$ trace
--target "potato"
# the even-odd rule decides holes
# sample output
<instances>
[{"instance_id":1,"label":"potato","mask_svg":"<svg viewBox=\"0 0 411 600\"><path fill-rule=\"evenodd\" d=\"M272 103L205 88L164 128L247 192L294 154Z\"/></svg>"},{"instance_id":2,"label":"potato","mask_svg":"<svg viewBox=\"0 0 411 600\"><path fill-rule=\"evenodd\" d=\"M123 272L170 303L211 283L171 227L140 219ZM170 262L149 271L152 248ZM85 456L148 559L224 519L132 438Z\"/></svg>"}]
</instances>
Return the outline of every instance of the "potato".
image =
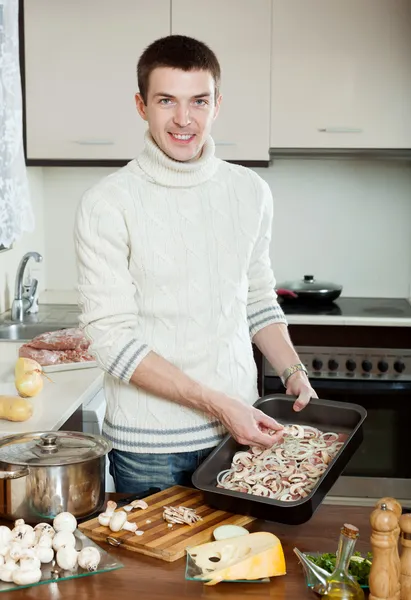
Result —
<instances>
[{"instance_id":1,"label":"potato","mask_svg":"<svg viewBox=\"0 0 411 600\"><path fill-rule=\"evenodd\" d=\"M31 402L18 396L0 395L0 419L7 419L5 420L20 422L28 420L33 415L33 408Z\"/></svg>"}]
</instances>

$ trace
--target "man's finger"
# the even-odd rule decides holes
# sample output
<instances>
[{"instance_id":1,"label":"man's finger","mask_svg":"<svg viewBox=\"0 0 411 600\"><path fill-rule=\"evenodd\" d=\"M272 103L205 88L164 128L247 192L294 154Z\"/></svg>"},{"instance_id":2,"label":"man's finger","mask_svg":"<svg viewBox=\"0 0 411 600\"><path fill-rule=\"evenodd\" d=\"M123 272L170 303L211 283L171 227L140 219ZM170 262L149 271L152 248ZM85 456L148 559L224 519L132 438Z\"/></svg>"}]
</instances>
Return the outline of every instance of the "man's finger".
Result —
<instances>
[{"instance_id":1,"label":"man's finger","mask_svg":"<svg viewBox=\"0 0 411 600\"><path fill-rule=\"evenodd\" d=\"M276 431L284 429L283 428L283 426L274 419L261 411L259 411L259 414L257 418L259 424L261 424L265 427Z\"/></svg>"},{"instance_id":2,"label":"man's finger","mask_svg":"<svg viewBox=\"0 0 411 600\"><path fill-rule=\"evenodd\" d=\"M309 402L312 396L313 395L311 390L304 390L306 391L302 391L296 400L293 406L293 409L297 412L301 411Z\"/></svg>"}]
</instances>

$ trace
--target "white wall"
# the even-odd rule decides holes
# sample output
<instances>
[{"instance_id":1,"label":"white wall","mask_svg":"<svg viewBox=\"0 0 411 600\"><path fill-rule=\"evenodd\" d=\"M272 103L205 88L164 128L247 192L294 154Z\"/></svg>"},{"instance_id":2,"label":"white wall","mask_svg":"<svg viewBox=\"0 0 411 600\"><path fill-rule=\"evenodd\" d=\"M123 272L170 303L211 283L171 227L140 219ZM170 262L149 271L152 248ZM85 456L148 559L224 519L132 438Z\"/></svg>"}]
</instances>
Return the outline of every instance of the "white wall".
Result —
<instances>
[{"instance_id":1,"label":"white wall","mask_svg":"<svg viewBox=\"0 0 411 600\"><path fill-rule=\"evenodd\" d=\"M277 281L299 278L308 272L320 279L341 283L344 287L343 295L362 296L409 297L411 282L411 169L409 164L391 161L331 160L288 160L275 160L270 169L255 169L271 186L275 200L275 214L272 249L272 255ZM75 209L84 191L115 169L103 168L44 168L44 217L46 236L46 280L48 290L74 290L76 283L76 273L72 237Z\"/></svg>"},{"instance_id":2,"label":"white wall","mask_svg":"<svg viewBox=\"0 0 411 600\"><path fill-rule=\"evenodd\" d=\"M33 232L24 234L20 240L13 245L12 249L0 253L0 313L10 308L13 299L15 280L18 264L25 253L29 251L37 251L45 257L44 212L43 169L37 167L28 169L28 175L31 199L32 204L35 216L35 227ZM45 263L37 263L31 258L26 268L30 268L31 276L37 278L39 282L39 291L43 290L46 286Z\"/></svg>"},{"instance_id":3,"label":"white wall","mask_svg":"<svg viewBox=\"0 0 411 600\"><path fill-rule=\"evenodd\" d=\"M271 255L278 284L287 279L299 279L305 274L314 274L318 279L340 283L346 296L409 297L411 289L411 164L402 162L331 159L327 160L276 160L271 168L257 170L269 183L274 196L275 218Z\"/></svg>"}]
</instances>

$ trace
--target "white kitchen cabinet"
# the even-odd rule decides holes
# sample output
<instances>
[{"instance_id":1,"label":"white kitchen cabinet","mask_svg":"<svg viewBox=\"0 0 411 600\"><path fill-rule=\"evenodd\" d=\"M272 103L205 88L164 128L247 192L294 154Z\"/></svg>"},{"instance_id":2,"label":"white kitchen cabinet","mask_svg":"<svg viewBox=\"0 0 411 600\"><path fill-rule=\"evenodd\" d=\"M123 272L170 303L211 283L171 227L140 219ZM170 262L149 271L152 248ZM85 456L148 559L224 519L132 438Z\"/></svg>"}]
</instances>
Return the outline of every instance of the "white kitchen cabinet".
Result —
<instances>
[{"instance_id":1,"label":"white kitchen cabinet","mask_svg":"<svg viewBox=\"0 0 411 600\"><path fill-rule=\"evenodd\" d=\"M26 106L27 159L70 160L102 160L131 159L141 150L146 125L137 114L133 97L137 90L136 66L138 58L145 47L154 40L170 33L170 0L156 0L152 3L145 0L72 0L68 2L52 0L26 0L24 4Z\"/></svg>"},{"instance_id":2,"label":"white kitchen cabinet","mask_svg":"<svg viewBox=\"0 0 411 600\"><path fill-rule=\"evenodd\" d=\"M273 0L272 25L271 127L270 146L276 148L411 148L411 0Z\"/></svg>"},{"instance_id":3,"label":"white kitchen cabinet","mask_svg":"<svg viewBox=\"0 0 411 600\"><path fill-rule=\"evenodd\" d=\"M172 0L172 33L187 35L207 43L216 54L222 68L222 79L221 90L223 98L219 115L213 126L212 134L216 144L216 152L219 157L228 160L259 160L267 161L269 156L270 82L270 44L271 0L210 0L193 4L192 0Z\"/></svg>"}]
</instances>

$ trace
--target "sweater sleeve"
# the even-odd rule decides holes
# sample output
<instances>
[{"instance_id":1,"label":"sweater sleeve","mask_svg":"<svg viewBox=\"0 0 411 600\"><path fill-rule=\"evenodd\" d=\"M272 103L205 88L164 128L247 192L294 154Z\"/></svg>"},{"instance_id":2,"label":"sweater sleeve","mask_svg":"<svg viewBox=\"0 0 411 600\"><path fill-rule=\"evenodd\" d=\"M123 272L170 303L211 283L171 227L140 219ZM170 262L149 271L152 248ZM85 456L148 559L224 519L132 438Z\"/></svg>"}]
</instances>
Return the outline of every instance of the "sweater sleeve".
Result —
<instances>
[{"instance_id":1,"label":"sweater sleeve","mask_svg":"<svg viewBox=\"0 0 411 600\"><path fill-rule=\"evenodd\" d=\"M77 210L74 237L78 274L79 303L81 311L80 326L91 343L90 350L100 367L109 374L127 383L137 366L151 349L135 335L138 317L138 307L136 301L136 289L129 270L129 236L124 213L121 207L105 199L107 190L102 191L97 187L84 195Z\"/></svg>"},{"instance_id":2,"label":"sweater sleeve","mask_svg":"<svg viewBox=\"0 0 411 600\"><path fill-rule=\"evenodd\" d=\"M248 292L247 313L251 339L260 330L273 323L287 323L285 316L278 302L275 287L276 283L272 269L269 253L273 216L273 201L270 188L267 183L260 179L260 195L262 192L262 202L260 228L259 235L254 246L251 257L248 274Z\"/></svg>"}]
</instances>

